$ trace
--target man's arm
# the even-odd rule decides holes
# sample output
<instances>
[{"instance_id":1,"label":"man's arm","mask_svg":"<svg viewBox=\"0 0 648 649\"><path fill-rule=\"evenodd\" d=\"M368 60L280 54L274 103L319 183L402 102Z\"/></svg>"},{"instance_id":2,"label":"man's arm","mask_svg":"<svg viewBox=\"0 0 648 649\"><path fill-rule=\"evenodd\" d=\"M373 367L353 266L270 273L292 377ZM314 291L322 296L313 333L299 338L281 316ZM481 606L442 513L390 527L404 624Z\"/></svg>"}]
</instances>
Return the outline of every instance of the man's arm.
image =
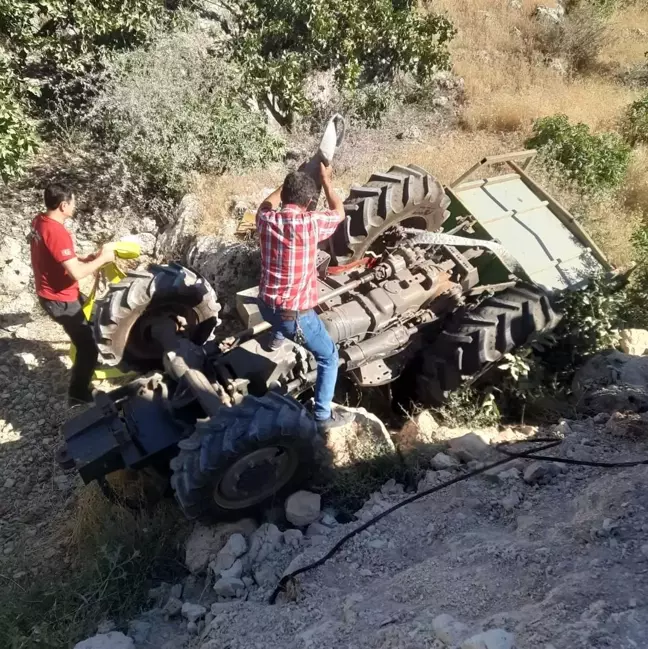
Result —
<instances>
[{"instance_id":1,"label":"man's arm","mask_svg":"<svg viewBox=\"0 0 648 649\"><path fill-rule=\"evenodd\" d=\"M328 204L330 210L337 213L340 221L344 219L345 213L342 199L337 194L333 189L332 184L332 175L333 171L332 166L327 166L323 163L320 163L320 171L322 187L324 191Z\"/></svg>"},{"instance_id":2,"label":"man's arm","mask_svg":"<svg viewBox=\"0 0 648 649\"><path fill-rule=\"evenodd\" d=\"M281 185L264 200L259 207L257 213L257 219L261 212L268 210L277 210L280 204L281 198L281 190L283 185Z\"/></svg>"},{"instance_id":3,"label":"man's arm","mask_svg":"<svg viewBox=\"0 0 648 649\"><path fill-rule=\"evenodd\" d=\"M332 186L332 167L328 167L321 163L320 168L322 186L329 206L329 211L318 213L318 239L320 242L325 240L332 236L338 226L345 218L345 212L342 199L337 195Z\"/></svg>"},{"instance_id":4,"label":"man's arm","mask_svg":"<svg viewBox=\"0 0 648 649\"><path fill-rule=\"evenodd\" d=\"M62 264L68 273L74 280L78 281L94 273L104 265L114 260L115 256L112 244L106 244L94 255L92 260L88 261L82 261L76 257L63 261Z\"/></svg>"}]
</instances>

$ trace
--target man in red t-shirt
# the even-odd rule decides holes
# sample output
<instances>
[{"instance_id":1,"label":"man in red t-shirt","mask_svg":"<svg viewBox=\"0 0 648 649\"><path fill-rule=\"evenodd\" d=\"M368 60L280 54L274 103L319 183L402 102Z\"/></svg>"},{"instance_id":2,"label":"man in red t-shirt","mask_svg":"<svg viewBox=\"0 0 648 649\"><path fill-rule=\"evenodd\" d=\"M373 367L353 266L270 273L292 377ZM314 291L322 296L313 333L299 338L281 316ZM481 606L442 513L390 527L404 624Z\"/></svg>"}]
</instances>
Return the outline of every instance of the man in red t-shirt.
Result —
<instances>
[{"instance_id":1,"label":"man in red t-shirt","mask_svg":"<svg viewBox=\"0 0 648 649\"><path fill-rule=\"evenodd\" d=\"M44 198L47 211L37 216L32 222L31 237L31 257L37 295L42 306L51 318L61 324L76 347L76 356L69 389L70 404L93 402L90 384L99 355L91 327L82 310L83 300L80 294L78 281L96 272L100 267L114 259L114 249L112 244L105 245L95 254L83 259L77 258L71 236L64 224L66 220L73 217L75 210L75 197L70 188L54 182L45 189Z\"/></svg>"}]
</instances>

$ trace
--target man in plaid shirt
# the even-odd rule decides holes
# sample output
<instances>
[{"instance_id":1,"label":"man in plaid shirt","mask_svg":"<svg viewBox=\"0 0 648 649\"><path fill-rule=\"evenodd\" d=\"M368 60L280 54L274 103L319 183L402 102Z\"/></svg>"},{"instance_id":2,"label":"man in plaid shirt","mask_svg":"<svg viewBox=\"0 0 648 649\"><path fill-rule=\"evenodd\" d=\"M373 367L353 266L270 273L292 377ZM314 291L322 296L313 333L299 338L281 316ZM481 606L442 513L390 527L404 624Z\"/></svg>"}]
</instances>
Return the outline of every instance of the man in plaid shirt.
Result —
<instances>
[{"instance_id":1,"label":"man in plaid shirt","mask_svg":"<svg viewBox=\"0 0 648 649\"><path fill-rule=\"evenodd\" d=\"M272 325L274 333L273 349L277 349L286 337L300 344L312 353L317 362L317 375L314 398L314 417L323 432L349 423L354 419L351 413L331 410L338 369L338 355L337 348L314 310L318 300L316 262L318 243L329 238L346 216L342 201L331 186L332 168L321 164L320 169L322 186L328 202L329 211L309 211L312 201L318 190L312 177L299 171L288 174L283 184L261 204L256 219L261 248L262 266L259 290L261 315Z\"/></svg>"}]
</instances>

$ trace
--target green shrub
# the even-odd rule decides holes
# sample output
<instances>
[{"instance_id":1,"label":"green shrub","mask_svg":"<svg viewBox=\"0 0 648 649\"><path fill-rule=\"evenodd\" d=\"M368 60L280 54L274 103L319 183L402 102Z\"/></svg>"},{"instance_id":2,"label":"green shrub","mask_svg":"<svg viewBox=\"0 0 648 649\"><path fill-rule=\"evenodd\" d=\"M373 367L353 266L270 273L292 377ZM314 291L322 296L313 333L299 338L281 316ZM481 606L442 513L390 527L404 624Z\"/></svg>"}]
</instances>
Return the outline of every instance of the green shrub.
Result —
<instances>
[{"instance_id":1,"label":"green shrub","mask_svg":"<svg viewBox=\"0 0 648 649\"><path fill-rule=\"evenodd\" d=\"M533 136L525 142L527 147L538 149L548 169L556 175L566 180L575 182L582 190L593 192L601 192L615 188L622 182L629 165L631 149L616 133L592 134L588 126L582 123L570 124L566 115L556 115L537 120L534 125Z\"/></svg>"},{"instance_id":2,"label":"green shrub","mask_svg":"<svg viewBox=\"0 0 648 649\"><path fill-rule=\"evenodd\" d=\"M627 300L623 313L623 320L627 326L639 328L648 328L648 228L643 227L633 235L634 261L636 265L630 276L628 286L626 290Z\"/></svg>"},{"instance_id":3,"label":"green shrub","mask_svg":"<svg viewBox=\"0 0 648 649\"><path fill-rule=\"evenodd\" d=\"M240 28L234 42L234 55L244 68L249 84L261 99L272 97L281 111L289 117L309 113L309 103L304 92L304 83L310 73L334 69L340 89L351 91L368 84L390 82L397 72L411 73L419 81L425 81L435 70L448 68L449 62L447 44L454 34L453 25L443 16L420 13L409 0L368 0L364 2L349 2L345 0L237 0ZM378 102L373 98L368 104L375 107Z\"/></svg>"},{"instance_id":4,"label":"green shrub","mask_svg":"<svg viewBox=\"0 0 648 649\"><path fill-rule=\"evenodd\" d=\"M187 33L180 32L160 39L149 50L139 50L123 55L117 60L113 77L96 101L90 120L110 149L114 151L156 191L178 194L186 188L188 174L192 172L222 172L226 170L241 170L276 159L282 155L282 142L269 134L262 116L244 103L239 94L243 81L235 66L210 53L211 41L202 31L194 30Z\"/></svg>"},{"instance_id":5,"label":"green shrub","mask_svg":"<svg viewBox=\"0 0 648 649\"><path fill-rule=\"evenodd\" d=\"M648 142L648 93L644 96L631 104L628 108L624 117L622 127L623 133L627 141L633 146L639 143Z\"/></svg>"}]
</instances>

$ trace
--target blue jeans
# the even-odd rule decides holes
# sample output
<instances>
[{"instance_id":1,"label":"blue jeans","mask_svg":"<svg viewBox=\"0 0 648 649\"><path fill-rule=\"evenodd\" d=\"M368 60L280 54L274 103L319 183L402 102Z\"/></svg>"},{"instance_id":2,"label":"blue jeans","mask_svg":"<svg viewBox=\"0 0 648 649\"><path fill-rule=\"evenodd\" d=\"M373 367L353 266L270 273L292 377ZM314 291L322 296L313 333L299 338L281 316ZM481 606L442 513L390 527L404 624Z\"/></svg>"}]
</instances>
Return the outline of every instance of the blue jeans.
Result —
<instances>
[{"instance_id":1,"label":"blue jeans","mask_svg":"<svg viewBox=\"0 0 648 649\"><path fill-rule=\"evenodd\" d=\"M288 338L294 340L298 325L302 332L303 340L302 346L312 353L317 363L317 376L314 391L314 418L318 421L323 421L331 417L331 408L338 372L338 351L330 336L316 313L312 309L298 316L298 320L286 320L282 319L280 310L271 308L259 299L260 310L264 319L271 324L276 339Z\"/></svg>"}]
</instances>

